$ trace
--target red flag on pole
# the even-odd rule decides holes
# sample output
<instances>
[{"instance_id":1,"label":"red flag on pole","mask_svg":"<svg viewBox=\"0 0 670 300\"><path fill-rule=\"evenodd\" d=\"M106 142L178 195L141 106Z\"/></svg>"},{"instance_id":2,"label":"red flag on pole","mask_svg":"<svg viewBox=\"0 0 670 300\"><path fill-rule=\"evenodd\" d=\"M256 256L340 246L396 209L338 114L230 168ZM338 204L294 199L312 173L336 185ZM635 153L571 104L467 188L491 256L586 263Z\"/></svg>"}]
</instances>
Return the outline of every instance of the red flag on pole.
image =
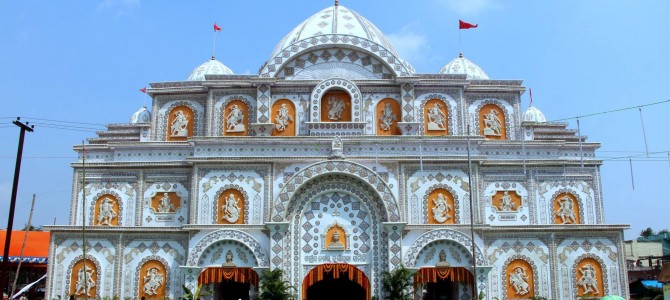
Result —
<instances>
[{"instance_id":1,"label":"red flag on pole","mask_svg":"<svg viewBox=\"0 0 670 300\"><path fill-rule=\"evenodd\" d=\"M214 22L213 28L215 32L221 31L221 27L220 27L215 23Z\"/></svg>"},{"instance_id":2,"label":"red flag on pole","mask_svg":"<svg viewBox=\"0 0 670 300\"><path fill-rule=\"evenodd\" d=\"M459 20L459 29L466 29L477 28L478 26L478 24L473 24Z\"/></svg>"},{"instance_id":3,"label":"red flag on pole","mask_svg":"<svg viewBox=\"0 0 670 300\"><path fill-rule=\"evenodd\" d=\"M139 89L139 91L146 94L147 90L146 87L142 87L144 88Z\"/></svg>"},{"instance_id":4,"label":"red flag on pole","mask_svg":"<svg viewBox=\"0 0 670 300\"><path fill-rule=\"evenodd\" d=\"M532 106L533 99L532 94L532 88L529 88L530 101L530 105L528 106Z\"/></svg>"}]
</instances>

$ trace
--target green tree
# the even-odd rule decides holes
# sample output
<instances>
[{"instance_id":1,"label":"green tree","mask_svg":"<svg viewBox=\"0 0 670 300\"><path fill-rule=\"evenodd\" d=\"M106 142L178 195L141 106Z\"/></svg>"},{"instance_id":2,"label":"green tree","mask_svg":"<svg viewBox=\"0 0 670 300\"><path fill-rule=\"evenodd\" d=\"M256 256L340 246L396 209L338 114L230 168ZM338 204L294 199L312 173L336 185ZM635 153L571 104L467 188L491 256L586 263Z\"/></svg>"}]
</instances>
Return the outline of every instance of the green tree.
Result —
<instances>
[{"instance_id":1,"label":"green tree","mask_svg":"<svg viewBox=\"0 0 670 300\"><path fill-rule=\"evenodd\" d=\"M263 270L261 276L259 300L291 300L295 299L295 288L288 281L284 281L283 276L283 270L278 268L273 270Z\"/></svg>"},{"instance_id":2,"label":"green tree","mask_svg":"<svg viewBox=\"0 0 670 300\"><path fill-rule=\"evenodd\" d=\"M643 237L648 237L654 235L655 235L655 233L653 229L649 228L645 229L646 230L641 231L640 236Z\"/></svg>"},{"instance_id":3,"label":"green tree","mask_svg":"<svg viewBox=\"0 0 670 300\"><path fill-rule=\"evenodd\" d=\"M43 228L41 227L37 227L30 225L29 227L26 223L21 231L43 231Z\"/></svg>"},{"instance_id":4,"label":"green tree","mask_svg":"<svg viewBox=\"0 0 670 300\"><path fill-rule=\"evenodd\" d=\"M401 266L390 272L386 271L382 273L382 286L385 293L385 300L410 300L414 297L411 293L413 284L413 275L411 271L403 266Z\"/></svg>"},{"instance_id":5,"label":"green tree","mask_svg":"<svg viewBox=\"0 0 670 300\"><path fill-rule=\"evenodd\" d=\"M668 230L669 229L663 229L659 231L658 234L666 234L670 233Z\"/></svg>"}]
</instances>

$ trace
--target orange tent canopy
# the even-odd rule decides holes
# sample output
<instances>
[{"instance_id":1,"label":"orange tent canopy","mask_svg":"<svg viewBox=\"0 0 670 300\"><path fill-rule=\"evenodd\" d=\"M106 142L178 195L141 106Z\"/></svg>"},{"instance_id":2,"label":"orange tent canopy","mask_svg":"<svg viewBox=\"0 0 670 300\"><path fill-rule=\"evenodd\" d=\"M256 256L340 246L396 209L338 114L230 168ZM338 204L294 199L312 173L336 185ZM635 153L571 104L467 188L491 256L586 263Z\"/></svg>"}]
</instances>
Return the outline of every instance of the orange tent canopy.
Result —
<instances>
[{"instance_id":1,"label":"orange tent canopy","mask_svg":"<svg viewBox=\"0 0 670 300\"><path fill-rule=\"evenodd\" d=\"M28 240L23 254L24 258L41 258L46 259L48 258L50 238L50 232L40 231L30 231L28 234ZM26 231L13 231L11 237L9 256L18 258L21 253L21 249L26 235ZM5 240L7 231L3 229L0 233L0 261L4 255Z\"/></svg>"}]
</instances>

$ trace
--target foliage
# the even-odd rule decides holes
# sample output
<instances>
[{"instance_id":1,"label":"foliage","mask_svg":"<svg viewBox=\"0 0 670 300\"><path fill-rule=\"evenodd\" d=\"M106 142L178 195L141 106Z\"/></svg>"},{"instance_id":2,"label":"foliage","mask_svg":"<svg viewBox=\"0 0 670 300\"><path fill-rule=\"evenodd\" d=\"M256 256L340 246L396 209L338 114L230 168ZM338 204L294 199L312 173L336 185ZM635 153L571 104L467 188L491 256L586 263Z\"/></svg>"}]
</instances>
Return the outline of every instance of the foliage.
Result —
<instances>
[{"instance_id":1,"label":"foliage","mask_svg":"<svg viewBox=\"0 0 670 300\"><path fill-rule=\"evenodd\" d=\"M658 234L666 234L670 233L670 231L667 230L669 229L663 229L659 231Z\"/></svg>"},{"instance_id":2,"label":"foliage","mask_svg":"<svg viewBox=\"0 0 670 300\"><path fill-rule=\"evenodd\" d=\"M283 280L284 275L283 270L278 268L273 270L263 270L261 276L259 300L291 300L295 299L295 288L287 281Z\"/></svg>"},{"instance_id":3,"label":"foliage","mask_svg":"<svg viewBox=\"0 0 670 300\"><path fill-rule=\"evenodd\" d=\"M21 231L43 231L43 228L41 227L36 227L32 225L28 226L28 224L25 224Z\"/></svg>"},{"instance_id":4,"label":"foliage","mask_svg":"<svg viewBox=\"0 0 670 300\"><path fill-rule=\"evenodd\" d=\"M655 233L653 229L649 228L645 229L646 230L641 231L640 236L643 237L648 237L654 235L655 235Z\"/></svg>"},{"instance_id":5,"label":"foliage","mask_svg":"<svg viewBox=\"0 0 670 300\"><path fill-rule=\"evenodd\" d=\"M184 285L182 287L184 294L178 299L185 300L197 300L202 296L207 296L211 294L212 293L201 293L202 288L202 284L201 283L193 292Z\"/></svg>"},{"instance_id":6,"label":"foliage","mask_svg":"<svg viewBox=\"0 0 670 300\"><path fill-rule=\"evenodd\" d=\"M413 275L411 271L403 266L401 266L390 272L386 271L382 273L382 287L386 294L385 300L410 300L413 298L410 292L413 285Z\"/></svg>"}]
</instances>

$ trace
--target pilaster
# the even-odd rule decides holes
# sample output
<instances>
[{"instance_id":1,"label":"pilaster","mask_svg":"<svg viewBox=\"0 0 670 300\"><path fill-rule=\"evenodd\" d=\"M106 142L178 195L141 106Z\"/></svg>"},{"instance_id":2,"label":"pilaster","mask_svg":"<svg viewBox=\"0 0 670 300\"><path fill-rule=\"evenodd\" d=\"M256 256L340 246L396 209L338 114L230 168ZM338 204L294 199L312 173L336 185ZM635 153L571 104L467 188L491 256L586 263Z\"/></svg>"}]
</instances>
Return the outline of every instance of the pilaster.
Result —
<instances>
[{"instance_id":1,"label":"pilaster","mask_svg":"<svg viewBox=\"0 0 670 300\"><path fill-rule=\"evenodd\" d=\"M391 272L398 268L401 264L402 254L401 247L402 231L407 224L403 222L384 222L382 224L387 234L388 242L388 260L389 271Z\"/></svg>"}]
</instances>

